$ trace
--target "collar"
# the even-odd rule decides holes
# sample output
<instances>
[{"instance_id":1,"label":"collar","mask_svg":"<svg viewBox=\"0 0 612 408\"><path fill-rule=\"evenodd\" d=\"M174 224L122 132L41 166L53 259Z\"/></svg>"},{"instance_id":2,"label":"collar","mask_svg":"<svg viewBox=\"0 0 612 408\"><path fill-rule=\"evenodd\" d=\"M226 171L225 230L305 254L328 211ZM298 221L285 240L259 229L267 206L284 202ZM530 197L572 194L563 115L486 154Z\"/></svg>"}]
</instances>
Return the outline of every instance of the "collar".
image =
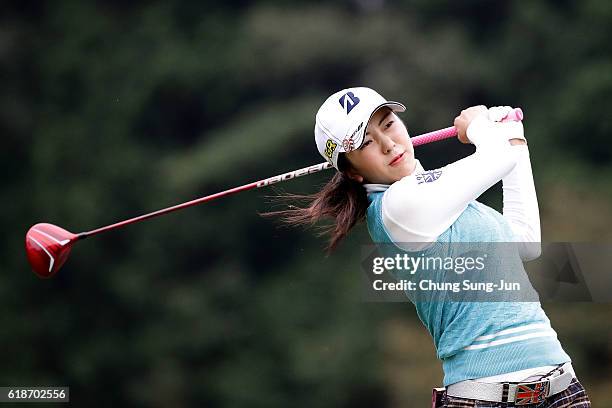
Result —
<instances>
[{"instance_id":1,"label":"collar","mask_svg":"<svg viewBox=\"0 0 612 408\"><path fill-rule=\"evenodd\" d=\"M368 184L363 184L364 188L365 188L368 195L372 193L381 192L382 192L386 190L391 186L388 184L382 184L366 183ZM415 168L411 174L408 177L412 176L417 173L425 171L424 170L418 159L415 159L416 163Z\"/></svg>"}]
</instances>

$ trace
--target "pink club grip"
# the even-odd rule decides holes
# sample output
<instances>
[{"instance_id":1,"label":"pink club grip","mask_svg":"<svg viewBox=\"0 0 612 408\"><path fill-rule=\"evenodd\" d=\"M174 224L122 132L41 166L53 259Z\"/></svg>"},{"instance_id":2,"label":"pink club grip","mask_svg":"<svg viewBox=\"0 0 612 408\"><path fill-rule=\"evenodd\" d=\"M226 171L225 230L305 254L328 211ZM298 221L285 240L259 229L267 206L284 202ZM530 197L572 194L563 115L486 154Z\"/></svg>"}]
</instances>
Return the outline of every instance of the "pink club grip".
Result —
<instances>
[{"instance_id":1,"label":"pink club grip","mask_svg":"<svg viewBox=\"0 0 612 408\"><path fill-rule=\"evenodd\" d=\"M453 126L446 128L423 134L424 135L417 136L411 139L413 146L417 146L441 140L457 136L457 129ZM508 115L501 122L516 121L522 121L524 116L523 111L519 108L515 108L514 110L510 111Z\"/></svg>"}]
</instances>

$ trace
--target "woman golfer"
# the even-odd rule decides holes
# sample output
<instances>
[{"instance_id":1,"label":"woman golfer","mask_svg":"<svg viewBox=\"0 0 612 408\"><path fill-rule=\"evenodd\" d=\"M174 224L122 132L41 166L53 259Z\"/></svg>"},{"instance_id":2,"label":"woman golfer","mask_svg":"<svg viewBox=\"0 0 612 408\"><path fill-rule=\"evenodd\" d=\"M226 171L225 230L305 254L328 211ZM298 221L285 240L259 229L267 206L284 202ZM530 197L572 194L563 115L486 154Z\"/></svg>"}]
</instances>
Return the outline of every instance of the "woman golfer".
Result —
<instances>
[{"instance_id":1,"label":"woman golfer","mask_svg":"<svg viewBox=\"0 0 612 408\"><path fill-rule=\"evenodd\" d=\"M333 249L356 223L365 219L373 242L425 253L439 245L466 242L517 242L515 266L524 274L522 261L537 258L540 253L540 228L539 213L528 149L521 122L500 122L512 108L475 106L465 110L454 120L460 142L475 144L476 153L434 171L425 171L416 158L406 127L396 114L405 110L403 104L388 101L372 89L360 87L342 90L330 96L316 113L315 138L319 153L339 171L320 192L306 197L307 207L275 212L290 224L308 225L329 216L336 220L330 231L329 249ZM563 349L539 302L456 302L438 296L435 302L421 301L415 303L418 315L432 336L439 357L443 362L445 392L439 392L434 406L463 407L590 407L588 396L576 378L569 357ZM503 215L475 199L499 180L503 180Z\"/></svg>"}]
</instances>

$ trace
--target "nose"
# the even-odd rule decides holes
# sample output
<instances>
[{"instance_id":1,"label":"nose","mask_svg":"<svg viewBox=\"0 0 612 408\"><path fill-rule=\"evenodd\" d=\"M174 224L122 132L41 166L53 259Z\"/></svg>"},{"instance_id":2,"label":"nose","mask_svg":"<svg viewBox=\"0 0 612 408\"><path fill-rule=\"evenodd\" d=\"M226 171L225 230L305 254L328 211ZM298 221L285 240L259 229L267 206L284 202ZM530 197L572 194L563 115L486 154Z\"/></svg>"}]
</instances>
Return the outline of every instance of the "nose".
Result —
<instances>
[{"instance_id":1,"label":"nose","mask_svg":"<svg viewBox=\"0 0 612 408\"><path fill-rule=\"evenodd\" d=\"M383 152L383 153L387 153L392 152L396 144L395 143L391 138L383 135L382 137L381 144L381 148Z\"/></svg>"}]
</instances>

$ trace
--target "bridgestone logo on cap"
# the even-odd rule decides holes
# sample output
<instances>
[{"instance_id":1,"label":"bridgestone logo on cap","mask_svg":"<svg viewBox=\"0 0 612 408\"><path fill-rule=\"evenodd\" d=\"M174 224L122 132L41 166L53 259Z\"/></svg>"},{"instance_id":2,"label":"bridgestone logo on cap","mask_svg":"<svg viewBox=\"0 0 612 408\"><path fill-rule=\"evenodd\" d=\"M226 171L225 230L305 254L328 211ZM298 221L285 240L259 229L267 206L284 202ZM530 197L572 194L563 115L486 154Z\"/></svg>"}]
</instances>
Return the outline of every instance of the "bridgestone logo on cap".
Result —
<instances>
[{"instance_id":1,"label":"bridgestone logo on cap","mask_svg":"<svg viewBox=\"0 0 612 408\"><path fill-rule=\"evenodd\" d=\"M350 91L340 97L339 102L342 107L343 107L346 111L347 116L351 111L360 101L360 99L356 96L355 96L353 92Z\"/></svg>"}]
</instances>

